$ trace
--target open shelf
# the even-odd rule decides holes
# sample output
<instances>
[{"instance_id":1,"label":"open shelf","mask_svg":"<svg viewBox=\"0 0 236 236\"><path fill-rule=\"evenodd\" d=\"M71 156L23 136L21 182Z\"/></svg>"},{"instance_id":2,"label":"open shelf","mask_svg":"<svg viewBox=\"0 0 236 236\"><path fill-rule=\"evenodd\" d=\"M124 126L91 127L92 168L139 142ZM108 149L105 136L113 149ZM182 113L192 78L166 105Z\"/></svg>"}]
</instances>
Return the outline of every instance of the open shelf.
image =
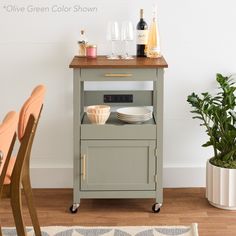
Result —
<instances>
[{"instance_id":1,"label":"open shelf","mask_svg":"<svg viewBox=\"0 0 236 236\"><path fill-rule=\"evenodd\" d=\"M111 113L108 120L107 121L105 125L142 125L151 124L155 124L155 122L154 118L151 119L145 122L139 123L130 124L125 122L120 121L117 117L117 113L115 112L111 112ZM95 124L91 124L91 122L90 122L86 113L84 113L82 124L86 124L97 125Z\"/></svg>"},{"instance_id":2,"label":"open shelf","mask_svg":"<svg viewBox=\"0 0 236 236\"><path fill-rule=\"evenodd\" d=\"M91 124L85 112L84 114L81 126L81 139L156 139L156 123L154 119L155 118L153 118L148 121L141 123L139 123L131 124L123 122L117 119L116 115L117 113L116 112L112 112L106 124L102 125Z\"/></svg>"}]
</instances>

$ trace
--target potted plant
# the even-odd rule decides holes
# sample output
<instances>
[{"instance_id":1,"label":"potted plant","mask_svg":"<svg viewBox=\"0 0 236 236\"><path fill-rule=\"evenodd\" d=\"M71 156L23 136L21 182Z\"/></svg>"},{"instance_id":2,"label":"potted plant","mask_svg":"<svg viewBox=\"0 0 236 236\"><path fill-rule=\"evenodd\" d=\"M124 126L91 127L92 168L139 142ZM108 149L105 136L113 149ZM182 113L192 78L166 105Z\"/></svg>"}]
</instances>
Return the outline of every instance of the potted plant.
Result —
<instances>
[{"instance_id":1,"label":"potted plant","mask_svg":"<svg viewBox=\"0 0 236 236\"><path fill-rule=\"evenodd\" d=\"M219 85L219 92L213 96L207 92L198 95L194 93L188 96L187 100L193 108L192 113L194 114L193 119L198 119L202 122L200 125L206 128L206 132L210 138L205 144L201 145L204 147L213 146L214 156L207 161L206 188L206 196L209 202L213 205L220 208L232 210L236 210L236 115L235 110L236 102L236 98L234 94L236 89L232 76L226 77L220 74L216 74L216 80Z\"/></svg>"}]
</instances>

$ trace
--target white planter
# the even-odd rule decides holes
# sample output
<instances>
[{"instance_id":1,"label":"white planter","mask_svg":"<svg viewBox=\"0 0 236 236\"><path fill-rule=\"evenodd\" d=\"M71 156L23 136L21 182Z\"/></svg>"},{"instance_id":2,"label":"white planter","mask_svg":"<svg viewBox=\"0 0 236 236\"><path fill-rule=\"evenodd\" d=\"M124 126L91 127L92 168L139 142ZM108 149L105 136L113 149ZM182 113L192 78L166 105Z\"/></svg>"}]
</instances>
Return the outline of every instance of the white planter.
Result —
<instances>
[{"instance_id":1,"label":"white planter","mask_svg":"<svg viewBox=\"0 0 236 236\"><path fill-rule=\"evenodd\" d=\"M236 169L230 169L218 167L213 165L208 161L207 160L206 177L206 198L208 199L209 203L216 207L229 210L236 210Z\"/></svg>"}]
</instances>

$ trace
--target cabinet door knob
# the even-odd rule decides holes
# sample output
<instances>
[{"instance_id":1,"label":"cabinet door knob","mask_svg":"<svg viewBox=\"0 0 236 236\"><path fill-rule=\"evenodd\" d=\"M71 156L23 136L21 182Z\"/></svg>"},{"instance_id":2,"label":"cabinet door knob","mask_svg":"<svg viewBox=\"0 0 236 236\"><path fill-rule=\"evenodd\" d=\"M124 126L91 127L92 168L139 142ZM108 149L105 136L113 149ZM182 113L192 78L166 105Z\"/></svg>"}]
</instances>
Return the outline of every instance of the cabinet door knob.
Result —
<instances>
[{"instance_id":1,"label":"cabinet door knob","mask_svg":"<svg viewBox=\"0 0 236 236\"><path fill-rule=\"evenodd\" d=\"M106 76L104 77L132 77L133 75L134 74L127 73L121 74L120 72L119 74L113 73L108 73L104 75Z\"/></svg>"},{"instance_id":2,"label":"cabinet door knob","mask_svg":"<svg viewBox=\"0 0 236 236\"><path fill-rule=\"evenodd\" d=\"M85 153L82 157L82 179L85 180L86 176L86 157Z\"/></svg>"}]
</instances>

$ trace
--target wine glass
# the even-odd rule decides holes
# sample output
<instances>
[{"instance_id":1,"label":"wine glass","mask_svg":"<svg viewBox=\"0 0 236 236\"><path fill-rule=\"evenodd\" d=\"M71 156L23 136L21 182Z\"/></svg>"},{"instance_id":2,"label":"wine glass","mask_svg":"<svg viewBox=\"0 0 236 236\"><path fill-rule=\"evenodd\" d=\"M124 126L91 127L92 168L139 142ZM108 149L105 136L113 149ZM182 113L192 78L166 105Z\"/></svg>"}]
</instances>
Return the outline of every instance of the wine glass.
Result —
<instances>
[{"instance_id":1,"label":"wine glass","mask_svg":"<svg viewBox=\"0 0 236 236\"><path fill-rule=\"evenodd\" d=\"M123 55L122 56L123 59L135 59L130 55L129 54L129 43L133 41L134 39L134 27L132 22L130 21L126 21L122 23L121 32L121 40L124 42L125 46L125 54Z\"/></svg>"},{"instance_id":2,"label":"wine glass","mask_svg":"<svg viewBox=\"0 0 236 236\"><path fill-rule=\"evenodd\" d=\"M119 40L120 38L119 27L118 22L114 21L113 22L109 22L107 28L107 40L110 41L111 41L111 55L110 55L106 58L111 59L119 59L119 57L120 56L116 55L115 50L115 42Z\"/></svg>"}]
</instances>

